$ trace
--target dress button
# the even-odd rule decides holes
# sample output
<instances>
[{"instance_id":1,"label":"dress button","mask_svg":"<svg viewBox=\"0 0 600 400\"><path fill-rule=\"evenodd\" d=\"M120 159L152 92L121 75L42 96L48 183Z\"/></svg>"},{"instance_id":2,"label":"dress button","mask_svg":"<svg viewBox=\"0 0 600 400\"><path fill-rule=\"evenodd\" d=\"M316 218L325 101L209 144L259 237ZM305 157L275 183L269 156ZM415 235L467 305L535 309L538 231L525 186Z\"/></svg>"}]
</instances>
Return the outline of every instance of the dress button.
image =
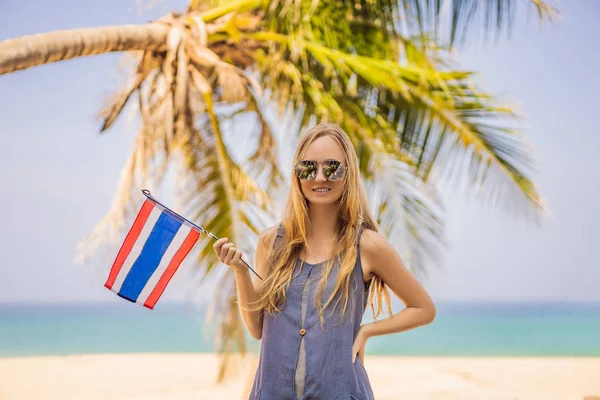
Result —
<instances>
[{"instance_id":1,"label":"dress button","mask_svg":"<svg viewBox=\"0 0 600 400\"><path fill-rule=\"evenodd\" d=\"M302 330L301 328L299 332L300 334L300 335L304 336L306 332L306 329L302 328Z\"/></svg>"}]
</instances>

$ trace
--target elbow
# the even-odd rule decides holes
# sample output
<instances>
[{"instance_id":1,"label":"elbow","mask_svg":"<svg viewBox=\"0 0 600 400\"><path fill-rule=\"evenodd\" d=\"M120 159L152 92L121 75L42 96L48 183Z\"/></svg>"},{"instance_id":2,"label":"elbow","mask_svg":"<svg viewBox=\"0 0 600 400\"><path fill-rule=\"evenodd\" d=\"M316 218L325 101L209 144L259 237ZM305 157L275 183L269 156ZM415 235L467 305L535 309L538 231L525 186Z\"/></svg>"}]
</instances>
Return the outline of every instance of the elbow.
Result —
<instances>
[{"instance_id":1,"label":"elbow","mask_svg":"<svg viewBox=\"0 0 600 400\"><path fill-rule=\"evenodd\" d=\"M250 332L251 337L256 340L261 340L262 336L262 332L260 331L252 331L254 332Z\"/></svg>"},{"instance_id":2,"label":"elbow","mask_svg":"<svg viewBox=\"0 0 600 400\"><path fill-rule=\"evenodd\" d=\"M256 315L249 318L245 318L244 321L246 325L248 332L253 339L257 340L261 340L263 331L263 319L264 321L263 310Z\"/></svg>"},{"instance_id":3,"label":"elbow","mask_svg":"<svg viewBox=\"0 0 600 400\"><path fill-rule=\"evenodd\" d=\"M258 324L254 325L248 325L249 334L250 334L253 339L257 340L261 340L262 336L263 321L261 317Z\"/></svg>"},{"instance_id":4,"label":"elbow","mask_svg":"<svg viewBox=\"0 0 600 400\"><path fill-rule=\"evenodd\" d=\"M415 321L418 326L422 326L430 324L434 321L437 313L435 305L431 302L427 302L426 304L422 304L414 307L416 310L415 317Z\"/></svg>"},{"instance_id":5,"label":"elbow","mask_svg":"<svg viewBox=\"0 0 600 400\"><path fill-rule=\"evenodd\" d=\"M437 312L435 305L432 303L425 307L423 309L423 317L425 325L430 324L434 321L436 316Z\"/></svg>"}]
</instances>

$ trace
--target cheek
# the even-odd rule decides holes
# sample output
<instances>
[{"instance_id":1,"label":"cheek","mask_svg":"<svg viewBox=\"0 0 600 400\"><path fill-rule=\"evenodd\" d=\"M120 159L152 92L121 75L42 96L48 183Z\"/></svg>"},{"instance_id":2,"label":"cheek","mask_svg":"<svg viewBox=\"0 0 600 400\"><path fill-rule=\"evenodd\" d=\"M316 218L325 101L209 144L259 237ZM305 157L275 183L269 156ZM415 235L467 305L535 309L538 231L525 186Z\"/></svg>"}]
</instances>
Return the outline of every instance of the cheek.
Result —
<instances>
[{"instance_id":1,"label":"cheek","mask_svg":"<svg viewBox=\"0 0 600 400\"><path fill-rule=\"evenodd\" d=\"M340 198L344 192L345 188L343 183L340 181L338 182L336 182L333 188L334 193L335 191L336 197L336 198Z\"/></svg>"},{"instance_id":2,"label":"cheek","mask_svg":"<svg viewBox=\"0 0 600 400\"><path fill-rule=\"evenodd\" d=\"M310 189L309 186L310 184L304 181L300 180L300 187L302 192L305 196L309 193Z\"/></svg>"}]
</instances>

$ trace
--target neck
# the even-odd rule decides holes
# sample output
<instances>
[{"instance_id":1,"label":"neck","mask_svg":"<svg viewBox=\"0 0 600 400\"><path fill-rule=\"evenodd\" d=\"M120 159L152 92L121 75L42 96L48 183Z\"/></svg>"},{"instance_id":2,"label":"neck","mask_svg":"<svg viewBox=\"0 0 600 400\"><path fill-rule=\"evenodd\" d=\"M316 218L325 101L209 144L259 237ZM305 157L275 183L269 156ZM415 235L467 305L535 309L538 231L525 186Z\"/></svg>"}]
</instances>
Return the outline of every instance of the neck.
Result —
<instances>
[{"instance_id":1,"label":"neck","mask_svg":"<svg viewBox=\"0 0 600 400\"><path fill-rule=\"evenodd\" d=\"M336 234L339 215L339 205L336 203L329 205L321 205L309 204L309 208L310 226L308 234L309 238L318 240L330 238Z\"/></svg>"}]
</instances>

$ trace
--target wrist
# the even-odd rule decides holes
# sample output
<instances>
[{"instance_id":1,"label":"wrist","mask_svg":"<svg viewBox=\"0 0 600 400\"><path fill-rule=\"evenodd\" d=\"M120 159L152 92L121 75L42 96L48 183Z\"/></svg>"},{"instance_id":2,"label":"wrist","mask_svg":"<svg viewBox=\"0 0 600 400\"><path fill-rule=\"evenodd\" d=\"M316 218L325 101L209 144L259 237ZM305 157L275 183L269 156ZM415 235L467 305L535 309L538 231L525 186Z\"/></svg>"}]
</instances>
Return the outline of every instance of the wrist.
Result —
<instances>
[{"instance_id":1,"label":"wrist","mask_svg":"<svg viewBox=\"0 0 600 400\"><path fill-rule=\"evenodd\" d=\"M248 268L244 268L240 270L235 270L235 274L236 278L239 276L244 276L249 274L249 272Z\"/></svg>"},{"instance_id":2,"label":"wrist","mask_svg":"<svg viewBox=\"0 0 600 400\"><path fill-rule=\"evenodd\" d=\"M364 324L363 324L361 329L361 333L365 339L368 339L374 336L375 336L375 332L373 332L373 322L370 323Z\"/></svg>"}]
</instances>

